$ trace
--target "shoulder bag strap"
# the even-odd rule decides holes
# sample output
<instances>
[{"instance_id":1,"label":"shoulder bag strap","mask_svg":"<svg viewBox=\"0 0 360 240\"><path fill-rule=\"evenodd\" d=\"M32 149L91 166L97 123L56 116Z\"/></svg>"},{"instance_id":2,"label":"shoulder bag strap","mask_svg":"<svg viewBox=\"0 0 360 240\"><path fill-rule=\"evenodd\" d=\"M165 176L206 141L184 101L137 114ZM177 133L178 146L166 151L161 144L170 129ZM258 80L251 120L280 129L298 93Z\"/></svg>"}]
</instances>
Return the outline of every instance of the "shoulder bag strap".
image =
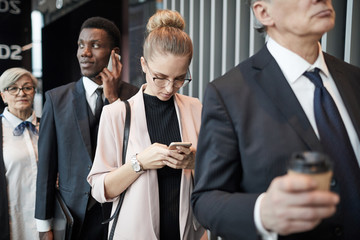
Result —
<instances>
[{"instance_id":1,"label":"shoulder bag strap","mask_svg":"<svg viewBox=\"0 0 360 240\"><path fill-rule=\"evenodd\" d=\"M125 125L124 130L123 142L122 161L123 166L125 163L126 154L129 136L130 129L131 111L130 106L127 100L122 101L125 103L126 109ZM114 233L119 215L120 210L126 191L125 189L120 195L119 198L119 202L115 211L112 217L111 217L102 223L105 224L113 220L114 220L110 233L109 238L109 240L112 240L114 236Z\"/></svg>"}]
</instances>

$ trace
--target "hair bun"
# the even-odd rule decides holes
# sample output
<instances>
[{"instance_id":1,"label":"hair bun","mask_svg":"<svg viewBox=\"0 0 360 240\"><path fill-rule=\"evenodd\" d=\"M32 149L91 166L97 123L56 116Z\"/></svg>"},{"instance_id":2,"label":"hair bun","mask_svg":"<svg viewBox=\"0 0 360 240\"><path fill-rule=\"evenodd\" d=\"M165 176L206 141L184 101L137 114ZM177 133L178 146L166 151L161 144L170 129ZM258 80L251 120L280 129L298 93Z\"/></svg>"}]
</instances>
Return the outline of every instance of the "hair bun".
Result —
<instances>
[{"instance_id":1,"label":"hair bun","mask_svg":"<svg viewBox=\"0 0 360 240\"><path fill-rule=\"evenodd\" d=\"M172 27L177 28L181 30L185 30L185 22L183 18L180 14L179 12L170 10L158 10L149 20L147 26L147 32L149 33L155 30L156 29L163 27Z\"/></svg>"}]
</instances>

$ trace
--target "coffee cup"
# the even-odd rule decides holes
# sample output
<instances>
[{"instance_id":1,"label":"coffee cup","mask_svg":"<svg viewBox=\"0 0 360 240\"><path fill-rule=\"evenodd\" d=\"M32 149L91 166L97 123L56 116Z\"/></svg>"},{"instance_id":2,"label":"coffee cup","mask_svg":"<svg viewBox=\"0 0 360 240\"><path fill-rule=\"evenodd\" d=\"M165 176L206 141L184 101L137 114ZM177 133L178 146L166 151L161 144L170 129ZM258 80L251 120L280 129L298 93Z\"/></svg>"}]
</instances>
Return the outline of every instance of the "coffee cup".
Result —
<instances>
[{"instance_id":1,"label":"coffee cup","mask_svg":"<svg viewBox=\"0 0 360 240\"><path fill-rule=\"evenodd\" d=\"M293 175L301 175L305 174L313 178L318 184L318 190L330 190L330 184L333 172L332 171L332 163L329 157L323 153L317 152L313 152L307 151L309 152L304 152L294 153L291 158L289 162L288 174Z\"/></svg>"}]
</instances>

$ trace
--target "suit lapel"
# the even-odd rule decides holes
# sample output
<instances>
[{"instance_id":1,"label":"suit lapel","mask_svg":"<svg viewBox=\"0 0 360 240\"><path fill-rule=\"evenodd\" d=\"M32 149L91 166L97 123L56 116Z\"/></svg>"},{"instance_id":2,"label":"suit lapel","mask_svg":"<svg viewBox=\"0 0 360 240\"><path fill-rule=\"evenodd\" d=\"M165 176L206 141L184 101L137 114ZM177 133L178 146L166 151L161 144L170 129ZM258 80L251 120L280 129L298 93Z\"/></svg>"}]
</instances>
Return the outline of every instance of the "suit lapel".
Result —
<instances>
[{"instance_id":1,"label":"suit lapel","mask_svg":"<svg viewBox=\"0 0 360 240\"><path fill-rule=\"evenodd\" d=\"M339 61L333 57L325 53L324 54L325 60L328 68L341 96L348 113L351 119L358 136L360 137L360 113L359 109L360 99L360 86L359 81L360 79L356 79L356 77L351 77L346 70L339 65Z\"/></svg>"},{"instance_id":2,"label":"suit lapel","mask_svg":"<svg viewBox=\"0 0 360 240\"><path fill-rule=\"evenodd\" d=\"M262 89L266 95L270 98L273 103L304 142L308 146L309 150L321 150L322 148L320 143L307 117L278 65L275 60L269 52L266 46L254 57L253 68L257 69L257 72L255 76L256 82Z\"/></svg>"},{"instance_id":3,"label":"suit lapel","mask_svg":"<svg viewBox=\"0 0 360 240\"><path fill-rule=\"evenodd\" d=\"M81 78L76 84L74 90L74 97L73 101L74 111L74 116L76 116L76 121L80 130L83 140L89 155L90 160L91 158L92 149L91 146L91 141L90 130L88 112L87 108L88 104L86 100L85 91L82 80Z\"/></svg>"}]
</instances>

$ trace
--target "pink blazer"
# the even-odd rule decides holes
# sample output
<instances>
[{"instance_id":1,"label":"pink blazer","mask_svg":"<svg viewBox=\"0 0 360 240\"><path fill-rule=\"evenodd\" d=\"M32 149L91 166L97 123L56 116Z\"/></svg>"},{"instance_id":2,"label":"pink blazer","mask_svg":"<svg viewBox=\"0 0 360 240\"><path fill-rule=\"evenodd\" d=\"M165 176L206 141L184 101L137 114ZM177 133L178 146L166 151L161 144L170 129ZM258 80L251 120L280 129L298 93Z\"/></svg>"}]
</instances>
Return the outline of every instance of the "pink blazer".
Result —
<instances>
[{"instance_id":1,"label":"pink blazer","mask_svg":"<svg viewBox=\"0 0 360 240\"><path fill-rule=\"evenodd\" d=\"M116 227L114 239L159 239L159 200L158 195L157 170L148 170L137 179L127 190ZM106 174L116 169L122 165L122 146L124 122L126 112L124 103L118 100L112 104L105 106L103 110L100 122L97 148L95 158L92 169L88 177L88 181L92 187L92 194L95 199L100 202L114 202L112 212L115 210L118 203L118 197L114 199L106 199L104 192L104 179ZM143 97L143 89L147 88L145 83L138 93L128 100L131 108L131 122L129 139L126 157L126 161L130 161L131 156L142 151L146 148L151 145L147 127ZM201 118L201 113L202 105L198 99L178 94L175 94L174 100L180 128L182 140L192 142L193 146L196 150ZM190 198L193 188L193 179L191 170L186 169L182 171L182 176L180 190L180 229L181 239L200 239L204 233L204 229L200 226L193 215L190 203ZM111 221L108 229L111 229L112 223Z\"/></svg>"}]
</instances>

